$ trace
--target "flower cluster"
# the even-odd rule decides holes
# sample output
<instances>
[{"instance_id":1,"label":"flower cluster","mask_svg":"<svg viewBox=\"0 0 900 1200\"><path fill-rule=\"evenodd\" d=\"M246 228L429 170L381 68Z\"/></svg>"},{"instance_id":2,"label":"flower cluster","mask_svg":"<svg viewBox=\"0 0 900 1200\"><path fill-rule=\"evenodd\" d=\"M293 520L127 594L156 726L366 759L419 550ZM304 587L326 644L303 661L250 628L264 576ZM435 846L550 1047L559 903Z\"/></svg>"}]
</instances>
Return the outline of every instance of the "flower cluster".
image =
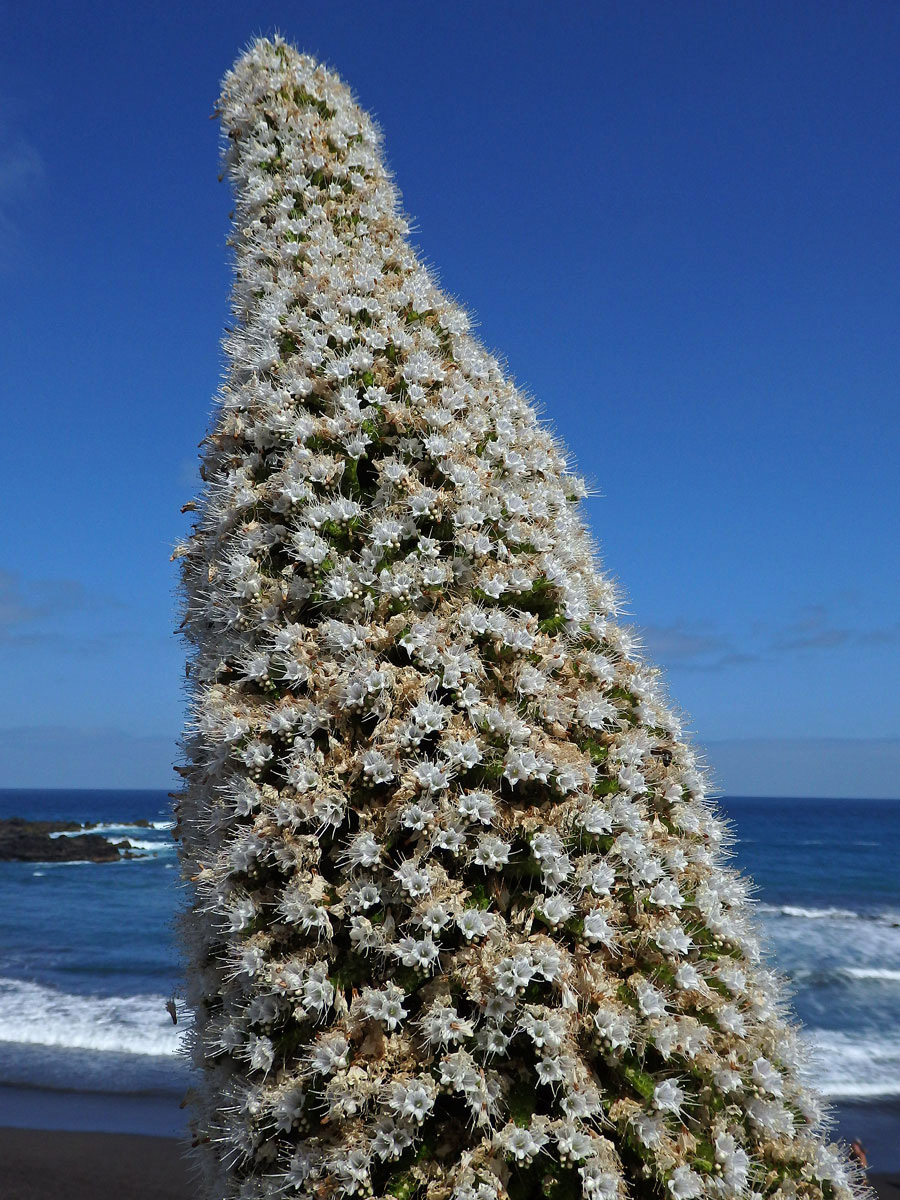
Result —
<instances>
[{"instance_id":1,"label":"flower cluster","mask_svg":"<svg viewBox=\"0 0 900 1200\"><path fill-rule=\"evenodd\" d=\"M743 882L726 864L722 824L705 795L704 777L652 670L617 617L617 591L599 571L578 504L585 491L563 451L411 249L375 127L335 75L280 41L258 40L226 78L219 107L236 201L234 323L225 343L229 367L201 465L205 486L190 539L180 548L192 704L177 833L194 901L185 916L197 1069L194 1118L208 1197L343 1196L484 1200L535 1195L615 1200L634 1194L674 1197L851 1197L855 1184L840 1150L827 1145L820 1104L802 1085L796 1033L781 1009L780 985L760 958Z\"/></svg>"}]
</instances>

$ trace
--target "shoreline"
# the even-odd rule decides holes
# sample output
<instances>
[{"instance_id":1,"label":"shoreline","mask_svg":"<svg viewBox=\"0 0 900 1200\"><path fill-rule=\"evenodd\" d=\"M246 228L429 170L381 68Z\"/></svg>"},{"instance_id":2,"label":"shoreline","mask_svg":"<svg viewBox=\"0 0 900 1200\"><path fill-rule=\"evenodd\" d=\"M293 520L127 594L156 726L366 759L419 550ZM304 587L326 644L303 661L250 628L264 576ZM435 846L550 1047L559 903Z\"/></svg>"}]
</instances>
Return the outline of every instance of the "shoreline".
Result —
<instances>
[{"instance_id":1,"label":"shoreline","mask_svg":"<svg viewBox=\"0 0 900 1200\"><path fill-rule=\"evenodd\" d=\"M128 1133L47 1130L0 1126L0 1192L5 1200L45 1200L49 1196L64 1196L66 1200L95 1200L99 1196L126 1196L131 1200L192 1200L195 1189L187 1159L187 1142L175 1138ZM866 1177L880 1200L900 1200L900 1172L871 1172Z\"/></svg>"},{"instance_id":2,"label":"shoreline","mask_svg":"<svg viewBox=\"0 0 900 1200\"><path fill-rule=\"evenodd\" d=\"M188 1136L187 1115L180 1105L180 1096L136 1094L65 1090L3 1083L0 1087L0 1129L19 1129L35 1131L119 1136L128 1135L179 1142ZM0 1187L0 1197L5 1195Z\"/></svg>"},{"instance_id":3,"label":"shoreline","mask_svg":"<svg viewBox=\"0 0 900 1200\"><path fill-rule=\"evenodd\" d=\"M102 1196L124 1196L131 1200L194 1200L196 1188L190 1162L187 1112L182 1107L182 1093L136 1094L65 1090L8 1084L0 1086L0 1195L5 1200L43 1200L52 1195L71 1200L95 1200ZM833 1137L846 1143L859 1136L868 1152L871 1169L866 1177L879 1200L900 1200L900 1096L832 1101Z\"/></svg>"}]
</instances>

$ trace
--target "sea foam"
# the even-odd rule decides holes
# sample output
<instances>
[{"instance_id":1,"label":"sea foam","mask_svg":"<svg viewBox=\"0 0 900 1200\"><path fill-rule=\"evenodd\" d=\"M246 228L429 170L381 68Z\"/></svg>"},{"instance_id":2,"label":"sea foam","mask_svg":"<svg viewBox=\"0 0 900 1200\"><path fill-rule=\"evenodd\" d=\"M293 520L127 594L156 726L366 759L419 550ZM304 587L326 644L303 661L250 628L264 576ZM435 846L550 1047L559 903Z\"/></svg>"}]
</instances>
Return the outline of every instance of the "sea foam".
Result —
<instances>
[{"instance_id":1,"label":"sea foam","mask_svg":"<svg viewBox=\"0 0 900 1200\"><path fill-rule=\"evenodd\" d=\"M900 912L894 909L888 909L880 911L858 911L853 909L837 907L820 908L791 905L775 905L760 903L755 909L766 924L777 920L829 922L841 924L850 921L859 922L900 929Z\"/></svg>"},{"instance_id":2,"label":"sea foam","mask_svg":"<svg viewBox=\"0 0 900 1200\"><path fill-rule=\"evenodd\" d=\"M175 1026L165 1008L165 997L160 995L102 996L72 994L32 982L0 977L0 1041L25 1044L150 1056L169 1056L177 1052L183 1027L183 1017L179 1011L179 1026Z\"/></svg>"},{"instance_id":3,"label":"sea foam","mask_svg":"<svg viewBox=\"0 0 900 1200\"><path fill-rule=\"evenodd\" d=\"M810 1051L810 1082L823 1094L832 1099L873 1098L900 1095L900 1040L896 1036L856 1035L830 1030L804 1031L803 1038Z\"/></svg>"},{"instance_id":4,"label":"sea foam","mask_svg":"<svg viewBox=\"0 0 900 1200\"><path fill-rule=\"evenodd\" d=\"M114 845L121 845L127 843L131 849L159 853L175 851L172 843L167 841L159 841L139 840L129 837L126 838L113 838L109 839Z\"/></svg>"},{"instance_id":5,"label":"sea foam","mask_svg":"<svg viewBox=\"0 0 900 1200\"><path fill-rule=\"evenodd\" d=\"M95 834L106 835L110 833L126 833L130 830L145 830L150 829L164 831L174 828L174 822L168 821L157 821L139 825L132 822L111 822L94 824L73 830L57 830L49 833L50 838L66 837L70 838L83 836L87 834Z\"/></svg>"},{"instance_id":6,"label":"sea foam","mask_svg":"<svg viewBox=\"0 0 900 1200\"><path fill-rule=\"evenodd\" d=\"M834 907L824 908L809 908L791 905L774 906L767 904L760 904L757 910L763 915L779 915L799 919L815 920L830 919L838 919L843 920L860 919L860 914L853 910Z\"/></svg>"}]
</instances>

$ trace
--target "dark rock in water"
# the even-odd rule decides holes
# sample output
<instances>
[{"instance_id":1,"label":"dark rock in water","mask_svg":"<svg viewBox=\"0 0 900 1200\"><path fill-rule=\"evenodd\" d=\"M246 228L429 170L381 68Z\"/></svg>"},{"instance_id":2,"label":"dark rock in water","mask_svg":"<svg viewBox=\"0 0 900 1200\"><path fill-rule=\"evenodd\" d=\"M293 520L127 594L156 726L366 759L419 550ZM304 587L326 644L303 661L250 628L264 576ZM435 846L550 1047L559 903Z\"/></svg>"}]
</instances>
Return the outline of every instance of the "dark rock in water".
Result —
<instances>
[{"instance_id":1,"label":"dark rock in water","mask_svg":"<svg viewBox=\"0 0 900 1200\"><path fill-rule=\"evenodd\" d=\"M51 833L73 832L84 828L77 822L31 821L16 817L0 820L0 861L61 862L81 861L112 862L124 857L132 857L130 842L124 841L117 845L97 834L87 833L72 837L50 837Z\"/></svg>"}]
</instances>

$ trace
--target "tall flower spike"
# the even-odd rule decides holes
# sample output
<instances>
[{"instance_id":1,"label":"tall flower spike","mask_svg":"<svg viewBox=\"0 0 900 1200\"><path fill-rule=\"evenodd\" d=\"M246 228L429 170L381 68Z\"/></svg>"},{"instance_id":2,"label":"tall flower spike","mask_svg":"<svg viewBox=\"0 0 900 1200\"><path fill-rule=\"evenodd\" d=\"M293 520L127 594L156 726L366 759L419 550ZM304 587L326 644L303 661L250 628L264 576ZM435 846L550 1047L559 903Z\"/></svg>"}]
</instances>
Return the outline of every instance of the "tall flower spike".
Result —
<instances>
[{"instance_id":1,"label":"tall flower spike","mask_svg":"<svg viewBox=\"0 0 900 1200\"><path fill-rule=\"evenodd\" d=\"M617 618L616 590L599 571L578 506L585 489L530 404L471 335L465 312L442 294L411 248L375 126L335 75L280 41L258 40L225 79L220 109L236 202L234 324L225 341L229 367L204 455L195 530L181 550L192 706L178 824L183 867L194 897L184 920L197 1083L193 1115L205 1197L378 1196L440 1200L784 1197L850 1197L861 1190L840 1148L828 1144L820 1102L803 1086L796 1030L783 1011L779 982L761 960L742 879L726 864L724 825L705 796L704 778L657 681Z\"/></svg>"}]
</instances>

